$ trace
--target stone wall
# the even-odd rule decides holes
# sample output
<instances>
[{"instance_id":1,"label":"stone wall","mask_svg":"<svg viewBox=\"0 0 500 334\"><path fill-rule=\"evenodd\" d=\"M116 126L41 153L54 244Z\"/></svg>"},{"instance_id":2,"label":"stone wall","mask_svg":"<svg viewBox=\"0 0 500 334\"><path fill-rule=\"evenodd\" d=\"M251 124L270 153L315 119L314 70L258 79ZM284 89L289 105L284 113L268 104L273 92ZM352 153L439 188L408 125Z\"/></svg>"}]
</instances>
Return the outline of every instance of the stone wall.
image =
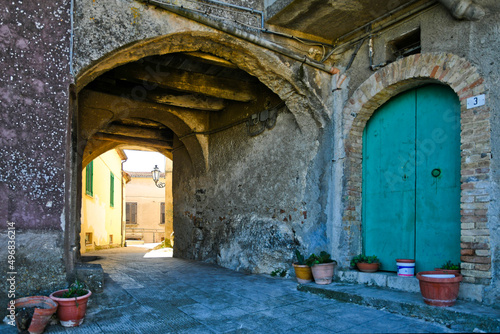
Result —
<instances>
[{"instance_id":1,"label":"stone wall","mask_svg":"<svg viewBox=\"0 0 500 334\"><path fill-rule=\"evenodd\" d=\"M70 0L56 0L49 3L32 1L4 3L0 16L0 62L2 66L0 73L0 169L0 264L0 304L6 305L8 288L6 277L15 277L15 298L35 293L47 293L52 289L66 287L64 244L64 233L67 222L69 189L68 175L68 122L70 77L69 72L70 42ZM15 246L14 258L8 263L8 246Z\"/></svg>"}]
</instances>

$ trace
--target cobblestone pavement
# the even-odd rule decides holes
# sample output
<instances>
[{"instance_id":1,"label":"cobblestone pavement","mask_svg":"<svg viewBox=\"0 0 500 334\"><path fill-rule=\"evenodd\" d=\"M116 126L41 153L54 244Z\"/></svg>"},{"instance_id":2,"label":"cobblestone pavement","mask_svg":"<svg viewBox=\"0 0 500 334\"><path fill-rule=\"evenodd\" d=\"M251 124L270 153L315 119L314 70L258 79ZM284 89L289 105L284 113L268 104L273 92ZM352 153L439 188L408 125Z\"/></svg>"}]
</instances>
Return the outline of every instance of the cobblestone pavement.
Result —
<instances>
[{"instance_id":1,"label":"cobblestone pavement","mask_svg":"<svg viewBox=\"0 0 500 334\"><path fill-rule=\"evenodd\" d=\"M322 298L316 295L297 291L297 283L291 279L274 278L263 275L248 275L209 264L167 257L160 258L144 257L148 250L137 248L128 248L104 250L85 255L95 255L102 257L94 262L101 264L105 272L105 285L103 293L92 295L85 321L80 327L67 329L59 325L49 325L45 333L209 333L422 333L452 333L451 329L439 324L393 314L384 311ZM0 325L0 333L17 333L11 326Z\"/></svg>"}]
</instances>

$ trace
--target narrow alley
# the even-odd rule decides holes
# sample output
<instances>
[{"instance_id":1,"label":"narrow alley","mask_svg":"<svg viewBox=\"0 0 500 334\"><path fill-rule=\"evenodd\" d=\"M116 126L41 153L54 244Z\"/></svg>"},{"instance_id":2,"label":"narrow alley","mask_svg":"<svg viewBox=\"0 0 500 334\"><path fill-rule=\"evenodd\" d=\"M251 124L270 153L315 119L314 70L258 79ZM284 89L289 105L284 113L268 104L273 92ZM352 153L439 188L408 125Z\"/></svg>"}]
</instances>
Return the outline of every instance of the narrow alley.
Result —
<instances>
[{"instance_id":1,"label":"narrow alley","mask_svg":"<svg viewBox=\"0 0 500 334\"><path fill-rule=\"evenodd\" d=\"M94 263L101 263L105 273L104 293L92 294L84 323L79 327L66 329L59 325L50 325L45 333L191 333L394 333L408 332L421 333L450 333L455 331L442 325L370 308L326 299L313 294L298 291L295 279L274 278L263 275L251 275L200 262L167 257L160 258L144 257L148 249L129 247L117 249L111 249L85 254L99 257ZM14 329L1 325L0 333L16 333Z\"/></svg>"}]
</instances>

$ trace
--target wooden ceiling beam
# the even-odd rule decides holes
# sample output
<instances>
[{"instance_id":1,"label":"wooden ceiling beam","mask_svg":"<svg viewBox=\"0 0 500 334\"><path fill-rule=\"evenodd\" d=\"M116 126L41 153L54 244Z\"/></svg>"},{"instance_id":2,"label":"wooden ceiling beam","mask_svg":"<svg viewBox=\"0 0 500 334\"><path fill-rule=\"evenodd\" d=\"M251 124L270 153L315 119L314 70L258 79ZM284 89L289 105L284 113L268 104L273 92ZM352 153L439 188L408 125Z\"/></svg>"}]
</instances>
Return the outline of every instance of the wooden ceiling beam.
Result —
<instances>
[{"instance_id":1,"label":"wooden ceiling beam","mask_svg":"<svg viewBox=\"0 0 500 334\"><path fill-rule=\"evenodd\" d=\"M253 83L233 79L206 75L201 73L189 72L170 68L166 68L160 72L148 67L143 68L136 65L125 65L114 70L115 78L122 80L130 81L151 86L158 86L161 88L172 89L180 91L205 95L218 98L242 102L248 102L257 99L256 88Z\"/></svg>"},{"instance_id":2,"label":"wooden ceiling beam","mask_svg":"<svg viewBox=\"0 0 500 334\"><path fill-rule=\"evenodd\" d=\"M226 105L223 99L196 94L173 94L161 89L153 89L151 90L145 89L146 94L144 99L147 101L167 105L196 110L209 111L219 111L224 109ZM89 89L114 95L121 96L124 94L131 94L135 86L125 82L117 81L112 84L105 82L96 82L92 83Z\"/></svg>"},{"instance_id":3,"label":"wooden ceiling beam","mask_svg":"<svg viewBox=\"0 0 500 334\"><path fill-rule=\"evenodd\" d=\"M151 139L133 137L120 135L110 134L102 132L97 132L92 138L92 140L96 140L107 141L115 142L123 144L154 147L163 149L172 150L173 148L173 143L169 141L163 141Z\"/></svg>"},{"instance_id":4,"label":"wooden ceiling beam","mask_svg":"<svg viewBox=\"0 0 500 334\"><path fill-rule=\"evenodd\" d=\"M156 129L137 126L120 125L116 124L111 124L100 132L112 135L117 135L147 139L165 141L173 140L173 135L169 129L165 129L170 136L170 138L165 136L165 133L160 129Z\"/></svg>"}]
</instances>

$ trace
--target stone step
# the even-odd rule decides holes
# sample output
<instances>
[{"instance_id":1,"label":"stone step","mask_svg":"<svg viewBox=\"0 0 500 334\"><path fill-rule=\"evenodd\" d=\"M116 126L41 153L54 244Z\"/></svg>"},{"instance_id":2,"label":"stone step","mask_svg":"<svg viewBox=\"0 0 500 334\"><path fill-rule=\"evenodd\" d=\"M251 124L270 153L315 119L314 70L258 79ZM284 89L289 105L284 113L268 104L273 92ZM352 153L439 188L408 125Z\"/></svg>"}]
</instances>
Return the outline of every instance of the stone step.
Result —
<instances>
[{"instance_id":1,"label":"stone step","mask_svg":"<svg viewBox=\"0 0 500 334\"><path fill-rule=\"evenodd\" d=\"M344 302L353 303L385 310L389 312L436 322L443 324L456 331L471 332L500 332L500 309L495 308L482 305L476 302L458 300L454 306L448 307L436 307L425 304L420 293L413 292L399 291L394 289L350 283L339 283L335 282L328 285L319 285L312 283L298 285L297 290L320 295L324 297Z\"/></svg>"},{"instance_id":2,"label":"stone step","mask_svg":"<svg viewBox=\"0 0 500 334\"><path fill-rule=\"evenodd\" d=\"M419 281L416 276L410 277L403 277L391 272L378 272L372 273L360 272L356 270L336 270L334 281L344 283L354 283L393 289L403 291L420 293ZM481 302L482 296L482 288L478 285L462 282L460 285L460 289L458 299L469 300Z\"/></svg>"},{"instance_id":3,"label":"stone step","mask_svg":"<svg viewBox=\"0 0 500 334\"><path fill-rule=\"evenodd\" d=\"M144 240L126 240L125 243L126 248L127 246L136 245L144 245Z\"/></svg>"}]
</instances>

